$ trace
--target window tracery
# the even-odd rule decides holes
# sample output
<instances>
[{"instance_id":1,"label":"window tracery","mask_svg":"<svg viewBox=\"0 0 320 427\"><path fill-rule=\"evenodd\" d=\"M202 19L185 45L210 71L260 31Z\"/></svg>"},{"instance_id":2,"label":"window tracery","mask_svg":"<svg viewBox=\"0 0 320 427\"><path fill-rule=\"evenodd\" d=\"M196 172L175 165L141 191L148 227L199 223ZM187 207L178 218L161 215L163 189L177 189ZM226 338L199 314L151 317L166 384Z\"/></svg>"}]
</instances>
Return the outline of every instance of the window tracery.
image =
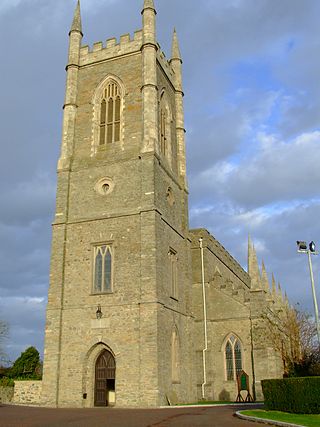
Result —
<instances>
[{"instance_id":1,"label":"window tracery","mask_svg":"<svg viewBox=\"0 0 320 427\"><path fill-rule=\"evenodd\" d=\"M100 246L94 246L94 255L93 288L93 293L105 293L112 292L112 278L113 274L112 269L112 249L110 245L104 245Z\"/></svg>"},{"instance_id":2,"label":"window tracery","mask_svg":"<svg viewBox=\"0 0 320 427\"><path fill-rule=\"evenodd\" d=\"M104 90L100 106L100 124L99 145L109 144L120 141L120 120L121 102L120 89L118 85L115 81L111 80L110 81Z\"/></svg>"},{"instance_id":3,"label":"window tracery","mask_svg":"<svg viewBox=\"0 0 320 427\"><path fill-rule=\"evenodd\" d=\"M108 75L99 85L96 89L92 100L93 108L93 126L91 155L95 155L100 150L106 149L110 145L123 141L123 122L124 100L125 89L120 79L114 75Z\"/></svg>"},{"instance_id":4,"label":"window tracery","mask_svg":"<svg viewBox=\"0 0 320 427\"><path fill-rule=\"evenodd\" d=\"M225 358L225 364L226 380L231 381L236 379L238 374L242 369L242 353L241 344L238 338L233 335L231 335L227 340L225 344L224 354Z\"/></svg>"}]
</instances>

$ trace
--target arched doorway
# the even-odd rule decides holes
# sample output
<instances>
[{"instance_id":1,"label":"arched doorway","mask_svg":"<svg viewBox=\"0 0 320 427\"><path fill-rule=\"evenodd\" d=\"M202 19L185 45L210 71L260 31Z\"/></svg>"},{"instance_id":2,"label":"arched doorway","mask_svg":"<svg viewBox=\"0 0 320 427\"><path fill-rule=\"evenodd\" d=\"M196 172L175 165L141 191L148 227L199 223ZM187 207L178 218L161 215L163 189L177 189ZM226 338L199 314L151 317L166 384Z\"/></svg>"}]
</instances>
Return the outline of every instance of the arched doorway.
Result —
<instances>
[{"instance_id":1,"label":"arched doorway","mask_svg":"<svg viewBox=\"0 0 320 427\"><path fill-rule=\"evenodd\" d=\"M116 365L115 360L113 356L108 350L104 350L97 359L95 369L95 406L115 406L115 379Z\"/></svg>"}]
</instances>

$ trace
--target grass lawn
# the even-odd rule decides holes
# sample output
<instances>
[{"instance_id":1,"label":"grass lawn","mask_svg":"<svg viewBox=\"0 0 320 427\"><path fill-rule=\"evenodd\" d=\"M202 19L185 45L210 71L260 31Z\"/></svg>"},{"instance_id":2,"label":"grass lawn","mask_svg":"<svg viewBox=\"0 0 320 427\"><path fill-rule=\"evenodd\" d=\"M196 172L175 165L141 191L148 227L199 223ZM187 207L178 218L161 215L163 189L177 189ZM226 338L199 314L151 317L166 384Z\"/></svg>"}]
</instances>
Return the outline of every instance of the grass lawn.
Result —
<instances>
[{"instance_id":1,"label":"grass lawn","mask_svg":"<svg viewBox=\"0 0 320 427\"><path fill-rule=\"evenodd\" d=\"M200 400L202 401L195 402L193 403L181 404L181 406L200 405L210 405L227 404L232 404L236 402L232 401L206 401Z\"/></svg>"},{"instance_id":2,"label":"grass lawn","mask_svg":"<svg viewBox=\"0 0 320 427\"><path fill-rule=\"evenodd\" d=\"M281 421L308 427L320 427L320 415L299 414L295 414L276 411L252 410L245 410L240 412L241 414L270 420Z\"/></svg>"}]
</instances>

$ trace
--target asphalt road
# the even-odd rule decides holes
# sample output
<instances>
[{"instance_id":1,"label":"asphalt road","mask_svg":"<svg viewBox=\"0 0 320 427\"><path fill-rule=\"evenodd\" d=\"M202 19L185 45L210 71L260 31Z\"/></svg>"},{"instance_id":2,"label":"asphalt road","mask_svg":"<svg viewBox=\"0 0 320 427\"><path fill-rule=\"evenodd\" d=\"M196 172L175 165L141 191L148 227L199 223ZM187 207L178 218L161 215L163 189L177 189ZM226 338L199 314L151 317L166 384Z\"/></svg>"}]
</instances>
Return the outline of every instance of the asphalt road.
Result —
<instances>
[{"instance_id":1,"label":"asphalt road","mask_svg":"<svg viewBox=\"0 0 320 427\"><path fill-rule=\"evenodd\" d=\"M241 420L234 416L235 411L243 408L243 406L203 407L192 408L188 407L182 408L148 409L129 409L107 408L85 409L58 409L29 407L9 405L0 405L0 426L3 427L118 427L253 427L258 424L247 421ZM251 405L246 405L245 408L249 409Z\"/></svg>"}]
</instances>

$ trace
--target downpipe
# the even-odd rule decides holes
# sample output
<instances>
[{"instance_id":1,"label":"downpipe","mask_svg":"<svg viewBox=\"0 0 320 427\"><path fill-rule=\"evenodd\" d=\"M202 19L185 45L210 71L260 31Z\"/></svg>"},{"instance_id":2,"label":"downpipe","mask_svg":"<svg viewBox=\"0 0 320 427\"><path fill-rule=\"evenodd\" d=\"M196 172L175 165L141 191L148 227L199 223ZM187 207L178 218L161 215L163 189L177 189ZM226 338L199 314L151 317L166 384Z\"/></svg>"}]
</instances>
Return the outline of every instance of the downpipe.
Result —
<instances>
[{"instance_id":1,"label":"downpipe","mask_svg":"<svg viewBox=\"0 0 320 427\"><path fill-rule=\"evenodd\" d=\"M203 372L202 395L202 399L205 399L205 385L207 384L206 365L206 353L208 349L207 325L207 319L206 296L205 285L204 264L203 241L202 237L201 239L200 237L199 242L201 257L201 266L202 284L203 304L204 326L204 347L202 352L203 358Z\"/></svg>"}]
</instances>

